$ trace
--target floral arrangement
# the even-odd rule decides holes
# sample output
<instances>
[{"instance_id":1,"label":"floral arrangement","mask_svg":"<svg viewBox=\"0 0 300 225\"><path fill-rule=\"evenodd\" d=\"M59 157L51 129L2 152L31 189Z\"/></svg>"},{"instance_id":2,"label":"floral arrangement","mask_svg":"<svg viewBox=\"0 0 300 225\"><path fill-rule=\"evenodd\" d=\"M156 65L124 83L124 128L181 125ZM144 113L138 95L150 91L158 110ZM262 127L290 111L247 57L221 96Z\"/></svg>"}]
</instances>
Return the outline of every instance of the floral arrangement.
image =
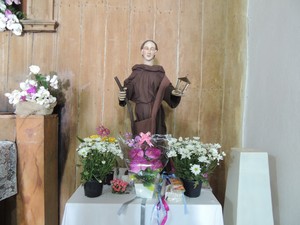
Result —
<instances>
[{"instance_id":1,"label":"floral arrangement","mask_svg":"<svg viewBox=\"0 0 300 225\"><path fill-rule=\"evenodd\" d=\"M131 178L136 182L141 182L145 186L150 188L154 188L155 181L158 175L162 170L166 164L168 160L166 153L165 143L162 136L156 135L151 136L150 132L145 133L147 134L141 133L134 138L133 139L131 134L125 134L125 139L121 138L120 144L123 150L125 157L125 161L128 167L129 173L131 173Z\"/></svg>"},{"instance_id":2,"label":"floral arrangement","mask_svg":"<svg viewBox=\"0 0 300 225\"><path fill-rule=\"evenodd\" d=\"M120 179L113 179L111 182L112 193L115 193L122 194L126 193L127 185L128 187L128 182L124 181Z\"/></svg>"},{"instance_id":3,"label":"floral arrangement","mask_svg":"<svg viewBox=\"0 0 300 225\"><path fill-rule=\"evenodd\" d=\"M103 182L107 174L111 172L115 166L118 158L123 159L123 155L118 143L118 142L115 138L110 136L110 130L100 125L97 129L97 134L84 138L85 139L78 138L81 142L77 149L76 149L80 159L83 169L81 173L81 179L82 183L89 181L94 179L101 183Z\"/></svg>"},{"instance_id":4,"label":"floral arrangement","mask_svg":"<svg viewBox=\"0 0 300 225\"><path fill-rule=\"evenodd\" d=\"M52 95L58 87L58 79L57 75L44 75L40 74L40 67L32 64L29 68L30 72L29 74L29 78L24 81L20 83L20 90L15 90L10 93L5 93L5 96L8 97L10 104L16 105L20 102L33 102L45 107L46 108L54 107L57 101L56 97Z\"/></svg>"},{"instance_id":5,"label":"floral arrangement","mask_svg":"<svg viewBox=\"0 0 300 225\"><path fill-rule=\"evenodd\" d=\"M0 0L0 31L10 30L14 34L18 36L22 35L22 25L21 25L19 20L25 18L24 14L20 11L16 9L16 5L20 5L22 1L18 0Z\"/></svg>"},{"instance_id":6,"label":"floral arrangement","mask_svg":"<svg viewBox=\"0 0 300 225\"><path fill-rule=\"evenodd\" d=\"M188 138L176 138L169 136L168 138L169 150L167 154L170 159L172 159L173 166L175 167L175 173L177 177L182 178L187 180L191 180L198 181L207 182L208 175L212 173L217 166L218 166L220 161L224 159L224 156L226 156L225 152L218 150L222 147L218 144L204 143L201 142L199 137Z\"/></svg>"}]
</instances>

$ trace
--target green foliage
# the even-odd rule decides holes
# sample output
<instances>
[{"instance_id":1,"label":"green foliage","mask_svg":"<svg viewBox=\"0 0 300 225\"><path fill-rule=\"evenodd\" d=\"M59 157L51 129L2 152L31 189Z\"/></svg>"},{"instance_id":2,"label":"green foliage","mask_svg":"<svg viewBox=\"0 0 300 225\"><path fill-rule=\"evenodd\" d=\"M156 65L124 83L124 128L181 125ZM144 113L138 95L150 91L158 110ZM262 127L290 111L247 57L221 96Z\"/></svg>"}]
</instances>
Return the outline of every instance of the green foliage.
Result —
<instances>
[{"instance_id":1,"label":"green foliage","mask_svg":"<svg viewBox=\"0 0 300 225\"><path fill-rule=\"evenodd\" d=\"M188 180L192 180L205 182L207 179L207 175L208 175L213 172L216 167L217 167L218 163L217 161L212 161L211 164L199 163L197 159L198 158L190 158L192 159L185 158L181 158L180 156L176 158L172 158L176 172L176 175L181 178L187 179ZM201 165L203 171L205 171L204 173L200 173L196 175L197 174L192 173L190 165L194 165L195 164Z\"/></svg>"},{"instance_id":2,"label":"green foliage","mask_svg":"<svg viewBox=\"0 0 300 225\"><path fill-rule=\"evenodd\" d=\"M38 87L42 86L46 87L44 88L47 89L49 88L49 84L47 83L49 83L46 79L46 77L41 74L35 74L35 78L38 84Z\"/></svg>"},{"instance_id":3,"label":"green foliage","mask_svg":"<svg viewBox=\"0 0 300 225\"><path fill-rule=\"evenodd\" d=\"M192 174L190 170L190 166L189 166L192 160L186 159L188 158L182 159L179 157L175 158L175 157L171 160L173 160L176 172L177 177L183 178L189 180L197 180L200 178L196 179L195 175Z\"/></svg>"},{"instance_id":4,"label":"green foliage","mask_svg":"<svg viewBox=\"0 0 300 225\"><path fill-rule=\"evenodd\" d=\"M154 170L150 169L152 168L147 168L147 169L138 173L134 174L134 178L140 181L142 181L143 185L146 187L148 187L154 184L156 179L159 172L160 171Z\"/></svg>"},{"instance_id":5,"label":"green foliage","mask_svg":"<svg viewBox=\"0 0 300 225\"><path fill-rule=\"evenodd\" d=\"M19 10L20 6L15 4L14 2L12 5L8 5L6 6L7 8L8 9L14 14L18 17L17 18L21 20L22 19L26 19L26 16L24 12L23 13L20 9Z\"/></svg>"},{"instance_id":6,"label":"green foliage","mask_svg":"<svg viewBox=\"0 0 300 225\"><path fill-rule=\"evenodd\" d=\"M107 174L112 171L112 170L116 164L116 157L110 152L102 153L96 149L92 149L87 155L86 157L80 157L83 170L81 174L81 182L84 183L87 181L94 179L98 180L99 182L103 181Z\"/></svg>"}]
</instances>

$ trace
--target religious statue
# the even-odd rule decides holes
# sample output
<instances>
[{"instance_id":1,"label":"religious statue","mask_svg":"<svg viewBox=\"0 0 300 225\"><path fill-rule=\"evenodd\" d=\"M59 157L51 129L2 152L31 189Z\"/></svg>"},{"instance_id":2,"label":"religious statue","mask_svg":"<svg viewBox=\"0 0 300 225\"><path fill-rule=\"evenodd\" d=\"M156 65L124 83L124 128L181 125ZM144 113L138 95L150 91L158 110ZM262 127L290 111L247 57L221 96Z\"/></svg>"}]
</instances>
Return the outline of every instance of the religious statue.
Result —
<instances>
[{"instance_id":1,"label":"religious statue","mask_svg":"<svg viewBox=\"0 0 300 225\"><path fill-rule=\"evenodd\" d=\"M140 50L143 58L143 64L137 64L133 66L131 75L124 81L124 85L120 90L118 97L120 106L130 105L129 100L135 104L135 112L134 117L130 108L129 112L131 117L131 123L132 133L135 135L141 132L145 133L149 131L153 134L166 134L167 130L165 122L165 113L161 102L164 101L172 108L177 107L180 102L182 94L178 93L165 74L163 67L159 65L154 65L154 59L158 49L157 44L152 40L147 40L142 43Z\"/></svg>"}]
</instances>

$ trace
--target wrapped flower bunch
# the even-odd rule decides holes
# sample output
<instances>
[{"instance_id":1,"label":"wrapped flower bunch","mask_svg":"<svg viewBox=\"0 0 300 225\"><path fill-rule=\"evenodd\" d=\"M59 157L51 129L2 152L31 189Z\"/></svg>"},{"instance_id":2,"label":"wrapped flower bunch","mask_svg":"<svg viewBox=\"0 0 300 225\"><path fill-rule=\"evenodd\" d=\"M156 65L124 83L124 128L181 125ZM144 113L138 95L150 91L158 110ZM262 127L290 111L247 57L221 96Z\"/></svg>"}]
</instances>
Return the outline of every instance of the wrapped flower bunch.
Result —
<instances>
[{"instance_id":1,"label":"wrapped flower bunch","mask_svg":"<svg viewBox=\"0 0 300 225\"><path fill-rule=\"evenodd\" d=\"M158 135L153 135L149 132L145 133L141 133L134 138L131 138L131 134L126 134L124 138L120 138L120 145L123 151L125 162L128 168L129 176L134 182L135 187L137 193L137 183L145 187L149 190L153 192L155 188L156 183L160 173L168 162L167 153L166 155L167 149L166 141L164 136ZM149 197L152 197L151 193L149 193Z\"/></svg>"}]
</instances>

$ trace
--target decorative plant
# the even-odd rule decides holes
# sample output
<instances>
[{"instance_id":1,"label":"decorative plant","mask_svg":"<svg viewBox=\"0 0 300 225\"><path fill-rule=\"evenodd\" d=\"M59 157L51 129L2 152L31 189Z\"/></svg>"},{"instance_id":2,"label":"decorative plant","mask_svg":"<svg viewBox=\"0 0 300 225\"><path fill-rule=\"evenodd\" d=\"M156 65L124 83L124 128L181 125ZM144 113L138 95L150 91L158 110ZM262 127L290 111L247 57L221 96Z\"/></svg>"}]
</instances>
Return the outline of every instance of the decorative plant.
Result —
<instances>
[{"instance_id":1,"label":"decorative plant","mask_svg":"<svg viewBox=\"0 0 300 225\"><path fill-rule=\"evenodd\" d=\"M18 35L18 36L22 34L22 26L20 22L20 19L24 19L25 17L24 13L20 11L17 9L17 5L18 5L22 4L20 0L0 0L0 31L10 30L13 34Z\"/></svg>"},{"instance_id":2,"label":"decorative plant","mask_svg":"<svg viewBox=\"0 0 300 225\"><path fill-rule=\"evenodd\" d=\"M157 176L162 170L168 161L166 153L166 147L164 142L161 136L155 135L151 136L150 132L146 133L147 134L141 133L133 139L131 138L131 134L126 134L125 138L120 138L120 144L123 150L125 157L125 161L131 174L131 178L133 178L135 182L141 182L144 186L153 188Z\"/></svg>"},{"instance_id":3,"label":"decorative plant","mask_svg":"<svg viewBox=\"0 0 300 225\"><path fill-rule=\"evenodd\" d=\"M111 182L112 193L115 193L122 194L126 193L127 185L128 187L128 182L124 181L120 179L113 179Z\"/></svg>"},{"instance_id":4,"label":"decorative plant","mask_svg":"<svg viewBox=\"0 0 300 225\"><path fill-rule=\"evenodd\" d=\"M55 106L57 102L57 98L52 95L52 93L55 93L58 88L58 79L57 75L42 75L40 72L40 67L35 65L30 65L29 70L30 68L29 79L24 80L26 81L20 83L20 90L15 90L10 93L5 93L5 96L9 98L9 103L15 105L21 102L34 102L45 107L45 108L49 108Z\"/></svg>"},{"instance_id":5,"label":"decorative plant","mask_svg":"<svg viewBox=\"0 0 300 225\"><path fill-rule=\"evenodd\" d=\"M123 159L123 155L121 150L117 141L114 137L110 137L109 134L110 133L108 129L102 126L97 129L98 134L87 137L83 139L78 138L81 142L77 149L77 152L79 156L81 163L83 169L81 173L81 179L82 183L95 179L99 182L103 182L107 174L112 171L116 164L117 158Z\"/></svg>"},{"instance_id":6,"label":"decorative plant","mask_svg":"<svg viewBox=\"0 0 300 225\"><path fill-rule=\"evenodd\" d=\"M170 159L172 159L173 165L175 168L175 173L177 177L189 180L197 181L197 185L201 181L207 183L208 175L212 173L219 164L220 161L226 156L225 152L218 150L221 148L220 144L202 143L199 137L187 138L176 138L169 136L168 138L169 150L167 154Z\"/></svg>"}]
</instances>

